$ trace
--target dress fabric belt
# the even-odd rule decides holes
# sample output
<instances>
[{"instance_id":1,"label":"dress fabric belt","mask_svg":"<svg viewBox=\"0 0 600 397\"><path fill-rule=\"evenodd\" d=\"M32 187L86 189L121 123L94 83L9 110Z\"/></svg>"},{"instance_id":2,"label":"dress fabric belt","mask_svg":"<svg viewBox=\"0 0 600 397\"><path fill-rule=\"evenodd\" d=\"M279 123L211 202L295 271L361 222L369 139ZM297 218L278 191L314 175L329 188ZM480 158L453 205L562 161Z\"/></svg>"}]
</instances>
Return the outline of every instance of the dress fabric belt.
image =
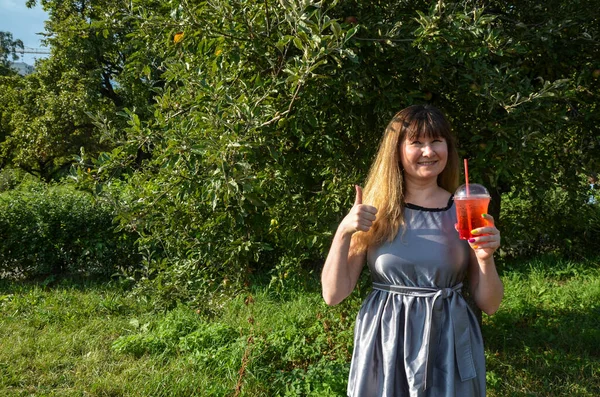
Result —
<instances>
[{"instance_id":1,"label":"dress fabric belt","mask_svg":"<svg viewBox=\"0 0 600 397\"><path fill-rule=\"evenodd\" d=\"M443 299L451 298L449 315L452 325L454 337L454 351L461 381L465 381L476 377L470 338L471 332L467 305L460 292L463 285L462 282L450 288L411 287L407 286L378 283L373 282L373 288L379 290L401 295L412 296L422 298L432 298L431 308L427 314L422 344L420 352L424 349L425 363L425 372L422 377L424 391L430 386L432 380L431 376L438 346L433 343L431 332L436 302L441 303Z\"/></svg>"}]
</instances>

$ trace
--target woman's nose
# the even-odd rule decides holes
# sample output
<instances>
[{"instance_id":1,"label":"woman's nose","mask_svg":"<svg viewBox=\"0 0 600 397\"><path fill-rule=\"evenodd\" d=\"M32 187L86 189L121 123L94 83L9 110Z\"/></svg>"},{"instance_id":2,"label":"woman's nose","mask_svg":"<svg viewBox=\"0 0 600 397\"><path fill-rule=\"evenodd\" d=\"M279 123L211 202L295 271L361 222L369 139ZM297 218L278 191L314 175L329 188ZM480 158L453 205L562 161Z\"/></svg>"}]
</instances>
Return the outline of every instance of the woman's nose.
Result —
<instances>
[{"instance_id":1,"label":"woman's nose","mask_svg":"<svg viewBox=\"0 0 600 397\"><path fill-rule=\"evenodd\" d=\"M433 150L429 144L426 144L422 147L422 151L423 155L428 156L432 154L433 152Z\"/></svg>"}]
</instances>

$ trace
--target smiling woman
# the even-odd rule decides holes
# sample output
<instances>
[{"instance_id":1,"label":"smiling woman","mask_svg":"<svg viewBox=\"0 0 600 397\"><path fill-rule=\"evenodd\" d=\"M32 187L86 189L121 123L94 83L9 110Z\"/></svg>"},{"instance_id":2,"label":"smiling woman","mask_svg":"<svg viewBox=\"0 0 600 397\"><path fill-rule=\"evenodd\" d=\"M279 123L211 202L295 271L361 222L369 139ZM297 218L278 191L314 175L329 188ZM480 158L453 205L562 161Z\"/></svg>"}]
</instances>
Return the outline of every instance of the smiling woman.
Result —
<instances>
[{"instance_id":1,"label":"smiling woman","mask_svg":"<svg viewBox=\"0 0 600 397\"><path fill-rule=\"evenodd\" d=\"M363 303L356 320L353 356L347 390L348 397L446 396L480 397L486 394L485 362L482 337L478 322L462 295L463 282L468 274L470 291L479 307L489 315L496 311L503 296L503 287L495 268L493 254L499 246L499 233L489 215L481 214L488 224L478 230L482 233L468 242L459 239L455 226L457 218L451 192L456 189L458 177L458 155L449 124L441 111L429 105L415 105L398 112L388 125L366 183L364 203L362 189L356 185L356 200L350 212L339 225L322 272L323 297L329 305L338 304L353 291L365 262L369 267L374 289Z\"/></svg>"},{"instance_id":2,"label":"smiling woman","mask_svg":"<svg viewBox=\"0 0 600 397\"><path fill-rule=\"evenodd\" d=\"M401 143L401 163L403 171L403 177L405 184L419 184L429 178L433 178L437 180L438 175L441 175L446 167L448 159L448 143L445 137L439 131L423 131L415 128L413 132L404 139ZM418 192L410 190L405 193L405 202L418 202L426 207L440 207L445 203L439 202L449 197L448 191L437 197L433 195L429 195L422 197L411 197L410 193L416 194Z\"/></svg>"}]
</instances>

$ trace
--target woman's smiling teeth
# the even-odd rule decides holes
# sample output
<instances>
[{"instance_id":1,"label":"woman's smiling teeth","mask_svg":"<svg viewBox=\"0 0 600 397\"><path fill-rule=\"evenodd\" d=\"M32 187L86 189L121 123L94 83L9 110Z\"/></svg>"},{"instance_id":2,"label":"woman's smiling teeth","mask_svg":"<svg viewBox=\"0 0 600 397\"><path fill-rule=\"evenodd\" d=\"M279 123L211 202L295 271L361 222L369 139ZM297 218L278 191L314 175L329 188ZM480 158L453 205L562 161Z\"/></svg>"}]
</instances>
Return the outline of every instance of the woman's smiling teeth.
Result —
<instances>
[{"instance_id":1,"label":"woman's smiling teeth","mask_svg":"<svg viewBox=\"0 0 600 397\"><path fill-rule=\"evenodd\" d=\"M436 161L422 161L418 162L418 165L425 165L425 166L429 165L433 165L433 164L437 163L437 159Z\"/></svg>"}]
</instances>

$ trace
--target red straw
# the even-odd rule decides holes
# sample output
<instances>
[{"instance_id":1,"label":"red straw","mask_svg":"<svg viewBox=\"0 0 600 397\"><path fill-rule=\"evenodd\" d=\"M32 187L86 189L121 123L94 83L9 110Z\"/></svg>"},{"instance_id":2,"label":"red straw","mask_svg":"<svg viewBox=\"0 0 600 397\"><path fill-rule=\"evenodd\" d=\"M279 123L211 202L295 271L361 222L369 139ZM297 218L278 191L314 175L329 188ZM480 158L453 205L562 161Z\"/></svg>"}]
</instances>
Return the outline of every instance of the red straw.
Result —
<instances>
[{"instance_id":1,"label":"red straw","mask_svg":"<svg viewBox=\"0 0 600 397\"><path fill-rule=\"evenodd\" d=\"M466 196L469 197L470 195L469 188L468 167L468 162L466 158L465 157L464 162L465 177L466 191ZM469 235L471 232L472 228L471 215L470 210L470 206L468 203L466 207L467 209L467 216L469 231Z\"/></svg>"},{"instance_id":2,"label":"red straw","mask_svg":"<svg viewBox=\"0 0 600 397\"><path fill-rule=\"evenodd\" d=\"M466 158L464 160L465 182L466 184L466 190L467 198L470 194L469 190L469 186L468 167L468 162Z\"/></svg>"}]
</instances>

